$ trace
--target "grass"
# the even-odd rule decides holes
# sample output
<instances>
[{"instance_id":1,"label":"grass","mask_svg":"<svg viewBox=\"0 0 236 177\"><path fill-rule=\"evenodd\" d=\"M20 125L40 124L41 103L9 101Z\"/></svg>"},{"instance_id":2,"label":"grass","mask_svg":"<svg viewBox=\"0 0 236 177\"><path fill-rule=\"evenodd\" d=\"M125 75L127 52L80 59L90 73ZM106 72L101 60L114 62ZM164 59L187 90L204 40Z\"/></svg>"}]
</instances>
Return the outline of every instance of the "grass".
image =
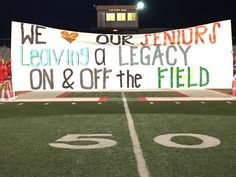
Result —
<instances>
[{"instance_id":1,"label":"grass","mask_svg":"<svg viewBox=\"0 0 236 177\"><path fill-rule=\"evenodd\" d=\"M98 106L99 105L95 102L86 102L82 103L76 103L78 104L72 106L72 104L70 103L51 103L47 106L44 106L43 103L24 103L24 104L20 106L16 103L0 105L1 112L0 119L5 118L13 118L11 117L19 118L32 117L43 116L56 115L54 116L61 115L67 115L88 114L110 114L123 113L123 109L122 104L118 102L114 102L104 103Z\"/></svg>"},{"instance_id":2,"label":"grass","mask_svg":"<svg viewBox=\"0 0 236 177\"><path fill-rule=\"evenodd\" d=\"M176 103L172 101L168 101L166 102L153 102L155 103L151 104L148 102L143 102L136 104L130 104L130 108L132 113L135 114L147 114L151 113L170 114L190 114L196 115L200 114L209 115L229 115L236 116L236 109L235 111L236 102L231 102L231 104L226 103L228 102L220 101L211 101L205 102L208 104L202 104L201 102L197 101L184 102L180 102L180 104L176 104Z\"/></svg>"},{"instance_id":3,"label":"grass","mask_svg":"<svg viewBox=\"0 0 236 177\"><path fill-rule=\"evenodd\" d=\"M135 114L134 116L137 130L138 130L140 139L144 153L145 158L152 174L152 176L159 177L175 177L184 176L189 177L193 176L200 177L233 177L236 173L235 165L236 159L236 141L235 143L236 135L235 131L236 125L236 121L235 116L221 115L179 114ZM203 149L182 149L165 147L154 142L153 139L159 135L167 134L170 133L190 133L201 134L215 137L221 140L221 144L218 146L213 148ZM187 137L181 137L180 143L189 144L198 144L199 142L191 140L189 143L189 139L184 139Z\"/></svg>"},{"instance_id":4,"label":"grass","mask_svg":"<svg viewBox=\"0 0 236 177\"><path fill-rule=\"evenodd\" d=\"M110 93L106 92L67 92L68 93L64 96L66 97L110 97L110 96L114 98L122 96L121 95L121 93L119 92L114 92Z\"/></svg>"},{"instance_id":5,"label":"grass","mask_svg":"<svg viewBox=\"0 0 236 177\"><path fill-rule=\"evenodd\" d=\"M137 177L137 173L131 143L129 138L125 115L123 114L109 114L104 110L100 110L100 114L91 114L75 113L89 105L73 105L74 113L70 110L65 111L67 104L54 104L46 107L35 104L31 105L27 103L27 108L15 105L7 105L8 109L15 109L19 111L19 107L33 113L32 115L23 116L24 110L17 117L17 113L8 113L7 117L1 117L0 122L0 162L1 160L0 172L1 176L6 177L17 176L60 177L64 176L68 177L77 176L92 177L97 176L101 177L116 176L124 177L129 176ZM58 139L67 134L112 134L111 138L119 143L114 147L95 150L77 150L59 149L51 147L47 144L55 142ZM5 108L1 104L2 111ZM92 106L90 104L90 112Z\"/></svg>"},{"instance_id":6,"label":"grass","mask_svg":"<svg viewBox=\"0 0 236 177\"><path fill-rule=\"evenodd\" d=\"M184 95L182 95L179 93L175 91L158 91L156 92L151 91L147 92L126 92L127 97L132 98L136 98L140 96L153 97L184 97ZM65 97L102 97L115 98L119 98L121 97L121 93L119 92L84 92L66 92Z\"/></svg>"},{"instance_id":7,"label":"grass","mask_svg":"<svg viewBox=\"0 0 236 177\"><path fill-rule=\"evenodd\" d=\"M80 102L73 105L70 103L51 103L47 106L42 103L24 103L22 106L17 103L5 104L0 104L0 108L1 112L0 117L0 177L16 177L20 176L33 177L72 177L76 176L89 177L138 177L136 163L129 134L127 122L122 101L121 94L114 93L113 98L117 98L117 101L113 100L99 104L95 102L90 102L86 103ZM211 101L201 105L201 102L180 102L180 105L173 102L154 102L152 105L147 102L139 102L134 100L138 93L126 93L128 103L134 122L148 168L152 177L234 177L236 173L236 135L235 131L236 127L236 102L230 102L231 104L223 101L219 102ZM202 134L218 138L222 143L218 146L213 148L203 149L181 149L165 147L154 142L154 137L168 133L191 133ZM100 149L75 150L54 148L48 145L68 134L112 134L112 136L107 138L117 142L116 146ZM200 144L201 140L191 137L175 137L172 141L182 144ZM81 145L82 141L68 143L72 145ZM94 141L86 141L82 145L94 144Z\"/></svg>"}]
</instances>

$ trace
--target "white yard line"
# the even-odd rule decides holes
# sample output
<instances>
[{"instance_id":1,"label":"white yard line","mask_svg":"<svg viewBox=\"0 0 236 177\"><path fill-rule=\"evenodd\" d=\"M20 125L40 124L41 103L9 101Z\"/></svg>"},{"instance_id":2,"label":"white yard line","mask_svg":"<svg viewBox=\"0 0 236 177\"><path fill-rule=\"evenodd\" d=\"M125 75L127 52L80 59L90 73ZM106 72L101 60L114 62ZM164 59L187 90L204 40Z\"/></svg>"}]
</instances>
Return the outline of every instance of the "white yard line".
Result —
<instances>
[{"instance_id":1,"label":"white yard line","mask_svg":"<svg viewBox=\"0 0 236 177\"><path fill-rule=\"evenodd\" d=\"M140 144L137 133L136 132L133 119L131 114L129 108L127 101L127 100L124 93L122 91L122 95L123 103L126 115L128 123L128 126L132 143L133 145L133 149L135 156L137 164L138 172L140 177L150 177L150 174L147 167Z\"/></svg>"},{"instance_id":2,"label":"white yard line","mask_svg":"<svg viewBox=\"0 0 236 177\"><path fill-rule=\"evenodd\" d=\"M230 97L145 97L145 100L151 102L160 101L158 102L163 101L228 101L233 99Z\"/></svg>"},{"instance_id":3,"label":"white yard line","mask_svg":"<svg viewBox=\"0 0 236 177\"><path fill-rule=\"evenodd\" d=\"M45 103L54 102L98 102L100 98L101 97L79 97L71 98L67 97L69 98L36 98L26 99L28 98L24 99L17 99L13 102L47 102Z\"/></svg>"}]
</instances>

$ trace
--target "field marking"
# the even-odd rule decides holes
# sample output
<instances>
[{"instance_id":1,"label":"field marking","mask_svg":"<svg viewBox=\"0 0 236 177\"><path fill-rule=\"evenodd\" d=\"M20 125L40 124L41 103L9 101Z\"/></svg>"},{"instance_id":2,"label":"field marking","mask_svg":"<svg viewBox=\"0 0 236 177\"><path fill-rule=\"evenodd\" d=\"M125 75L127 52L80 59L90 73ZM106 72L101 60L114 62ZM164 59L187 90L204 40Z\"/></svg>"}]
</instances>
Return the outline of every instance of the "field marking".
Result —
<instances>
[{"instance_id":1,"label":"field marking","mask_svg":"<svg viewBox=\"0 0 236 177\"><path fill-rule=\"evenodd\" d=\"M99 102L100 98L101 97L69 97L65 98L41 98L37 99L39 98L23 99L16 99L14 102L41 102L45 102L49 103L54 102Z\"/></svg>"},{"instance_id":2,"label":"field marking","mask_svg":"<svg viewBox=\"0 0 236 177\"><path fill-rule=\"evenodd\" d=\"M102 102L100 103L107 102L108 100L108 98L104 96L102 97L64 97L48 98L22 98L18 99L18 98L14 101L12 102L41 102L45 103L46 101L46 103L57 102Z\"/></svg>"},{"instance_id":3,"label":"field marking","mask_svg":"<svg viewBox=\"0 0 236 177\"><path fill-rule=\"evenodd\" d=\"M185 101L231 101L233 100L229 97L138 97L138 100L141 101L157 102L166 101L182 101L180 102Z\"/></svg>"},{"instance_id":4,"label":"field marking","mask_svg":"<svg viewBox=\"0 0 236 177\"><path fill-rule=\"evenodd\" d=\"M133 119L131 114L129 108L126 97L125 96L124 92L122 92L122 98L124 107L127 120L128 124L128 128L130 133L131 140L133 145L133 149L135 156L136 159L138 172L140 177L150 177L150 174L147 167L140 144L137 133L136 132Z\"/></svg>"},{"instance_id":5,"label":"field marking","mask_svg":"<svg viewBox=\"0 0 236 177\"><path fill-rule=\"evenodd\" d=\"M206 135L199 134L185 133L177 133L173 134L168 134L160 135L154 138L154 141L157 143L167 147L178 148L188 148L197 149L210 148L218 146L221 143L220 140L214 137ZM177 137L178 136L185 136L194 137L199 139L203 141L199 144L194 145L190 145L180 144L173 141L172 140L173 137Z\"/></svg>"},{"instance_id":6,"label":"field marking","mask_svg":"<svg viewBox=\"0 0 236 177\"><path fill-rule=\"evenodd\" d=\"M57 140L56 139L56 143L51 143L48 145L57 148L68 149L72 149L77 150L82 149L97 149L111 147L116 145L118 143L114 140L100 137L110 137L113 135L111 134L68 134L64 136ZM67 143L74 142L96 142L96 144L83 145L77 144L78 145L69 144Z\"/></svg>"}]
</instances>

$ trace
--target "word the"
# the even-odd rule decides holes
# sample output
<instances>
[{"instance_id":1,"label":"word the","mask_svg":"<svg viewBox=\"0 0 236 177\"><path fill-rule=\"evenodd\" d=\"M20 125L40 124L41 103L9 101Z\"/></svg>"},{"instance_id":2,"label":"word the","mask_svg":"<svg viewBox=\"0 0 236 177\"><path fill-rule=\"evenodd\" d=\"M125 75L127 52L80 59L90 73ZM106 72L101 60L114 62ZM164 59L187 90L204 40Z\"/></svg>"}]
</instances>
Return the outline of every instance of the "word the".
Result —
<instances>
[{"instance_id":1,"label":"word the","mask_svg":"<svg viewBox=\"0 0 236 177\"><path fill-rule=\"evenodd\" d=\"M142 75L138 74L132 75L128 69L126 72L126 73L121 70L120 69L119 74L115 75L120 78L120 88L126 87L129 88L138 88L142 85L139 83L138 84L138 80L142 79Z\"/></svg>"}]
</instances>

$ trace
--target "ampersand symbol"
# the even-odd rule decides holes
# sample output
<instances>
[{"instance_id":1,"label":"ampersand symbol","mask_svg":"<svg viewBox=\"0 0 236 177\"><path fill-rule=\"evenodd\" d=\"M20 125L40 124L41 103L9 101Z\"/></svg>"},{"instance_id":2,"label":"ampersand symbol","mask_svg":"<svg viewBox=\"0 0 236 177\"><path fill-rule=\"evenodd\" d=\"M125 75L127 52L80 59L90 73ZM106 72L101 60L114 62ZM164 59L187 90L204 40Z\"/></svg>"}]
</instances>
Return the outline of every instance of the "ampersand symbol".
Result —
<instances>
[{"instance_id":1,"label":"ampersand symbol","mask_svg":"<svg viewBox=\"0 0 236 177\"><path fill-rule=\"evenodd\" d=\"M67 70L64 70L63 75L65 80L64 80L63 84L63 88L69 88L73 89L73 87L71 87L75 84L73 83L75 82L69 83L68 79L69 80L73 74L73 70L69 69L65 69ZM68 73L69 72L69 76L65 73Z\"/></svg>"}]
</instances>

